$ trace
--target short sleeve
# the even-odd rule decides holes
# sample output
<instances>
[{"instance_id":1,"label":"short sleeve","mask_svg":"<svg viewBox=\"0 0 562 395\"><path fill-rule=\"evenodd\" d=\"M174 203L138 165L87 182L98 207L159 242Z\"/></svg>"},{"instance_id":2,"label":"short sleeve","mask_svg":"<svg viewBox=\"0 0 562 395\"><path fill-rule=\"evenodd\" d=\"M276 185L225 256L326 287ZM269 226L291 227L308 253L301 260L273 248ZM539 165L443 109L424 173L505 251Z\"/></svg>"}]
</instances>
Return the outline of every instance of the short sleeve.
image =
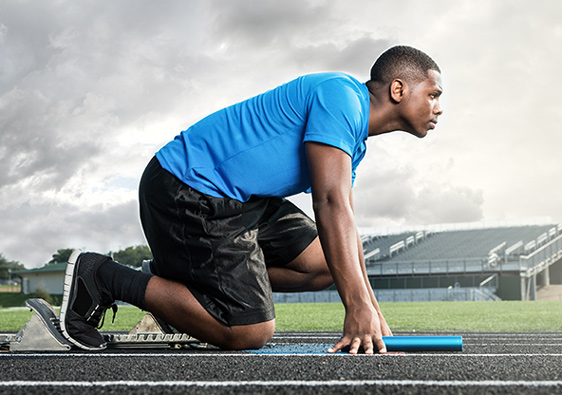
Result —
<instances>
[{"instance_id":1,"label":"short sleeve","mask_svg":"<svg viewBox=\"0 0 562 395\"><path fill-rule=\"evenodd\" d=\"M308 102L308 114L304 138L305 142L310 141L322 143L333 146L342 150L352 157L356 149L357 143L363 139L363 124L361 93L353 83L345 78L332 78L320 84L311 92Z\"/></svg>"}]
</instances>

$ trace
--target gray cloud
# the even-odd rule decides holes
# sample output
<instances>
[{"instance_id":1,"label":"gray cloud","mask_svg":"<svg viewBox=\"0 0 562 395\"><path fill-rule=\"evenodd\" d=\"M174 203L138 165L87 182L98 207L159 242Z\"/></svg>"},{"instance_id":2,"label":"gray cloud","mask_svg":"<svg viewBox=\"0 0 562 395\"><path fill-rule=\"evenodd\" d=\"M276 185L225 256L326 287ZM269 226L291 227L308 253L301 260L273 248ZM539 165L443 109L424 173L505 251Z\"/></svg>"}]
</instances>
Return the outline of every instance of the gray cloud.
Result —
<instances>
[{"instance_id":1,"label":"gray cloud","mask_svg":"<svg viewBox=\"0 0 562 395\"><path fill-rule=\"evenodd\" d=\"M369 79L370 68L380 53L394 44L391 40L383 39L375 39L365 35L346 42L341 45L337 45L334 43L310 44L305 46L296 48L293 52L294 60L302 69L315 70L323 70L328 71L333 70L349 72L361 80L365 81Z\"/></svg>"},{"instance_id":2,"label":"gray cloud","mask_svg":"<svg viewBox=\"0 0 562 395\"><path fill-rule=\"evenodd\" d=\"M211 2L213 21L212 30L214 39L221 42L225 42L238 47L243 45L256 51L285 49L290 44L301 39L311 38L311 35L319 34L323 27L328 27L334 20L331 14L331 8L329 4L310 1L296 1L292 0L283 2L252 0L248 1L238 0L225 2L217 0Z\"/></svg>"},{"instance_id":3,"label":"gray cloud","mask_svg":"<svg viewBox=\"0 0 562 395\"><path fill-rule=\"evenodd\" d=\"M229 54L247 53L250 58L259 59L256 66L260 66L270 74L281 71L284 75L280 81L300 73L337 70L349 72L360 78L368 79L370 67L378 55L394 42L386 38L374 38L370 30L358 28L349 33L347 21L332 4L314 1L237 1L226 2L218 1L211 2L213 8L214 20L212 31L213 43L224 46ZM242 63L243 68L250 65Z\"/></svg>"},{"instance_id":4,"label":"gray cloud","mask_svg":"<svg viewBox=\"0 0 562 395\"><path fill-rule=\"evenodd\" d=\"M443 185L434 185L426 187L417 193L414 199L414 203L408 211L408 216L406 219L408 223L423 224L439 224L461 222L471 222L483 219L483 213L482 206L484 202L483 192L479 190L476 191L466 187L460 187L449 184Z\"/></svg>"},{"instance_id":5,"label":"gray cloud","mask_svg":"<svg viewBox=\"0 0 562 395\"><path fill-rule=\"evenodd\" d=\"M0 100L3 110L0 114L0 129L2 133L2 151L0 151L0 167L5 170L0 174L0 192L5 187L18 183L27 182L32 184L34 189L40 190L47 189L57 189L63 186L70 177L78 170L84 158L79 152L83 150L93 157L101 152L103 144L98 133L78 139L71 134L76 126L67 107L62 103L50 100L37 91L23 91L16 89L4 95ZM100 119L89 121L83 129L87 130L92 128L92 121L98 126L104 126Z\"/></svg>"},{"instance_id":6,"label":"gray cloud","mask_svg":"<svg viewBox=\"0 0 562 395\"><path fill-rule=\"evenodd\" d=\"M31 202L22 203L17 209L1 209L2 228L10 230L2 232L2 251L5 256L17 259L26 258L25 263L29 266L40 266L50 260L52 254L61 248L79 248L105 253L118 250L134 244L144 244L145 242L138 222L137 205L134 201L103 208L103 203L85 211L71 204L48 203L38 204Z\"/></svg>"},{"instance_id":7,"label":"gray cloud","mask_svg":"<svg viewBox=\"0 0 562 395\"><path fill-rule=\"evenodd\" d=\"M477 221L483 219L482 207L484 202L483 192L465 187L452 185L451 183L432 178L431 174L424 174L411 165L406 164L397 168L385 168L385 166L371 166L371 174L361 174L362 178L354 192L354 204L357 224L361 227L384 226L406 224L414 224L419 225Z\"/></svg>"}]
</instances>

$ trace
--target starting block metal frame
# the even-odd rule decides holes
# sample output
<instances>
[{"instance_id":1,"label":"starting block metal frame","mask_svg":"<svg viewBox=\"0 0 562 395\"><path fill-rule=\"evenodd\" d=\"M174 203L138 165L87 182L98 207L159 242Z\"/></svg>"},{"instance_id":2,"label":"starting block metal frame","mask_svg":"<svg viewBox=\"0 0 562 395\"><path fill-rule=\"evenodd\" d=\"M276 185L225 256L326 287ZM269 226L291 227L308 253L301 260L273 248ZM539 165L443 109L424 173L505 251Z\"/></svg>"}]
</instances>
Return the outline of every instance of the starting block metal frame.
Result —
<instances>
[{"instance_id":1,"label":"starting block metal frame","mask_svg":"<svg viewBox=\"0 0 562 395\"><path fill-rule=\"evenodd\" d=\"M26 306L35 312L21 330L15 334L0 334L0 347L4 350L8 350L12 352L66 352L76 347L61 334L59 316L51 305L43 299L27 299ZM173 349L190 348L205 348L209 346L186 334L179 333L158 320L151 313L147 313L132 330L126 334L108 333L102 333L108 348L169 348Z\"/></svg>"}]
</instances>

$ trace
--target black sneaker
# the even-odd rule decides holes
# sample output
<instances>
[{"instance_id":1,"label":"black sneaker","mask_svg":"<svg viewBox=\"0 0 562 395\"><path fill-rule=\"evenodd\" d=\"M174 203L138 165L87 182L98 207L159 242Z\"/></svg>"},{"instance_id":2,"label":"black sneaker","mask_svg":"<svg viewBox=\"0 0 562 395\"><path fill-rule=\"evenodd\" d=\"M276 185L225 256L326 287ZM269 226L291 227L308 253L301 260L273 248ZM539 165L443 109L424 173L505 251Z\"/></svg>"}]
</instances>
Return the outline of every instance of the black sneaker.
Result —
<instances>
[{"instance_id":1,"label":"black sneaker","mask_svg":"<svg viewBox=\"0 0 562 395\"><path fill-rule=\"evenodd\" d=\"M103 321L99 326L100 321L105 315L105 311L111 307L115 316L117 308L110 292L99 285L96 278L96 274L99 267L112 258L94 253L81 253L75 250L68 260L65 275L63 298L60 315L60 325L63 335L76 346L86 350L101 350L106 348L105 338L95 328L103 326Z\"/></svg>"}]
</instances>

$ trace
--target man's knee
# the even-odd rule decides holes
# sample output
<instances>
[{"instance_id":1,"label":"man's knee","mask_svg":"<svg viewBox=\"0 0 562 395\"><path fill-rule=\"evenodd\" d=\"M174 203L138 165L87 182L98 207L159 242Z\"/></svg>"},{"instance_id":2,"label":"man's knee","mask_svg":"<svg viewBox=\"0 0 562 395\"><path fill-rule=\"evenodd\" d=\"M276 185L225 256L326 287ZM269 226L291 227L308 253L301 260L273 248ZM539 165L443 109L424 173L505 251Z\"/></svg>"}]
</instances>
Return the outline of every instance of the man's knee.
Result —
<instances>
[{"instance_id":1,"label":"man's knee","mask_svg":"<svg viewBox=\"0 0 562 395\"><path fill-rule=\"evenodd\" d=\"M231 332L225 343L221 348L234 350L251 349L255 349L263 347L273 336L275 328L275 320L265 322L251 325L235 326L231 327Z\"/></svg>"}]
</instances>

